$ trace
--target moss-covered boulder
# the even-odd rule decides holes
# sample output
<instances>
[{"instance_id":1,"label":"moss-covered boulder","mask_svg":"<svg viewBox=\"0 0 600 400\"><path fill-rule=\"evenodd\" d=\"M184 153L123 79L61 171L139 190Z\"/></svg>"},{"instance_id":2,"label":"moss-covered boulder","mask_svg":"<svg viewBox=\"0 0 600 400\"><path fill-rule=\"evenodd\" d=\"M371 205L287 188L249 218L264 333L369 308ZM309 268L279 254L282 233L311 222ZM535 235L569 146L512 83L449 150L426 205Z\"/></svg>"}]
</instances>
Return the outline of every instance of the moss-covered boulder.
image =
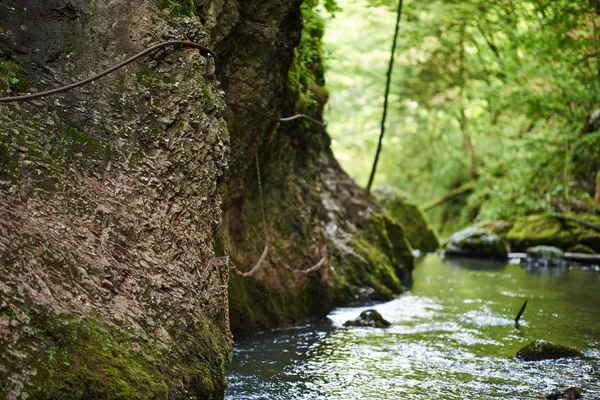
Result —
<instances>
[{"instance_id":1,"label":"moss-covered boulder","mask_svg":"<svg viewBox=\"0 0 600 400\"><path fill-rule=\"evenodd\" d=\"M349 320L344 323L344 326L349 327L351 326L356 327L365 327L386 328L392 325L391 323L383 318L383 317L380 313L373 309L369 309L362 312L357 318L353 320Z\"/></svg>"},{"instance_id":2,"label":"moss-covered boulder","mask_svg":"<svg viewBox=\"0 0 600 400\"><path fill-rule=\"evenodd\" d=\"M582 244L578 244L576 245L571 247L566 250L566 251L570 253L587 254L593 255L598 254L595 250L590 247Z\"/></svg>"},{"instance_id":3,"label":"moss-covered boulder","mask_svg":"<svg viewBox=\"0 0 600 400\"><path fill-rule=\"evenodd\" d=\"M482 221L475 226L482 229L495 234L501 237L506 240L508 233L512 228L513 224L507 221Z\"/></svg>"},{"instance_id":4,"label":"moss-covered boulder","mask_svg":"<svg viewBox=\"0 0 600 400\"><path fill-rule=\"evenodd\" d=\"M583 357L582 353L575 349L550 342L542 340L535 340L525 346L517 352L516 357L526 361L535 361L548 359L552 359L576 357Z\"/></svg>"},{"instance_id":5,"label":"moss-covered boulder","mask_svg":"<svg viewBox=\"0 0 600 400\"><path fill-rule=\"evenodd\" d=\"M508 254L507 245L505 241L499 236L480 228L473 227L457 232L451 236L445 247L445 254L448 256L453 256L470 257L503 260L507 258Z\"/></svg>"},{"instance_id":6,"label":"moss-covered boulder","mask_svg":"<svg viewBox=\"0 0 600 400\"><path fill-rule=\"evenodd\" d=\"M560 249L552 246L536 246L527 249L527 256L530 261L536 264L540 264L546 266L560 266L565 264L564 252Z\"/></svg>"},{"instance_id":7,"label":"moss-covered boulder","mask_svg":"<svg viewBox=\"0 0 600 400\"><path fill-rule=\"evenodd\" d=\"M507 237L513 251L525 251L527 248L542 245L554 246L564 250L566 250L575 245L580 244L590 247L596 252L600 252L600 232L585 226L572 220L566 219L551 215L534 215L518 218L513 225L512 229L508 232ZM596 225L600 224L600 216L584 214L576 214L574 213L567 216L573 218Z\"/></svg>"},{"instance_id":8,"label":"moss-covered boulder","mask_svg":"<svg viewBox=\"0 0 600 400\"><path fill-rule=\"evenodd\" d=\"M389 215L401 223L405 230L408 240L413 248L425 252L433 252L437 250L440 245L438 233L433 226L429 223L425 214L421 208L414 202L406 196L394 189L389 188L375 190L375 195Z\"/></svg>"}]
</instances>

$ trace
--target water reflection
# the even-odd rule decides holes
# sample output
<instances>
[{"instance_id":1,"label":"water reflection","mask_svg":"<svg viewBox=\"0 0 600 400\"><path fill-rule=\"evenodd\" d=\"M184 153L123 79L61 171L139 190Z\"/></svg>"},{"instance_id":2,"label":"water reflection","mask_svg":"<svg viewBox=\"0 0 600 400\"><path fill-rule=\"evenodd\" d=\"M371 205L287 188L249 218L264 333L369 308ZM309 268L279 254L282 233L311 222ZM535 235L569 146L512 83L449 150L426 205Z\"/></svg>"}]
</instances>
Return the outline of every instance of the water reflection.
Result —
<instances>
[{"instance_id":1,"label":"water reflection","mask_svg":"<svg viewBox=\"0 0 600 400\"><path fill-rule=\"evenodd\" d=\"M419 262L414 274L414 284L410 292L393 301L375 306L336 309L329 316L329 321L257 336L234 346L234 362L228 379L230 386L227 399L382 399L405 398L455 399L537 399L561 385L579 386L587 396L600 393L598 374L600 370L600 284L597 272L564 270L556 277L552 271L531 273L515 264L496 268L456 265L429 255ZM521 363L512 357L522 345L533 339L544 339L575 347L585 352L587 359ZM375 308L394 325L387 329L343 328L343 322L354 318L366 308ZM530 300L521 322L522 330L514 329L514 318L525 298Z\"/></svg>"}]
</instances>

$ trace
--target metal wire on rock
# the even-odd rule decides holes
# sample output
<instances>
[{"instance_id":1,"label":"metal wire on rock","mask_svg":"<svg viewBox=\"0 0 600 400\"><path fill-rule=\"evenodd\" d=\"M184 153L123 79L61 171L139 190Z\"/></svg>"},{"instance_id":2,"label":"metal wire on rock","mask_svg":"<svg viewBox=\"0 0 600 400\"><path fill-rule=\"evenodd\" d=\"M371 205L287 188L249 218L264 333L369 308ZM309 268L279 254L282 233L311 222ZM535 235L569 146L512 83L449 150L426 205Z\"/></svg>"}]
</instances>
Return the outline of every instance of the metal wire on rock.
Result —
<instances>
[{"instance_id":1,"label":"metal wire on rock","mask_svg":"<svg viewBox=\"0 0 600 400\"><path fill-rule=\"evenodd\" d=\"M83 80L54 89L49 90L42 92L35 93L17 96L5 97L0 98L0 102L19 102L28 101L47 96L70 90L74 88L88 84L109 74L154 51L167 46L181 46L199 49L201 55L207 58L212 57L216 62L217 56L211 49L197 43L188 41L170 41L162 42L150 47L123 61L101 72Z\"/></svg>"}]
</instances>

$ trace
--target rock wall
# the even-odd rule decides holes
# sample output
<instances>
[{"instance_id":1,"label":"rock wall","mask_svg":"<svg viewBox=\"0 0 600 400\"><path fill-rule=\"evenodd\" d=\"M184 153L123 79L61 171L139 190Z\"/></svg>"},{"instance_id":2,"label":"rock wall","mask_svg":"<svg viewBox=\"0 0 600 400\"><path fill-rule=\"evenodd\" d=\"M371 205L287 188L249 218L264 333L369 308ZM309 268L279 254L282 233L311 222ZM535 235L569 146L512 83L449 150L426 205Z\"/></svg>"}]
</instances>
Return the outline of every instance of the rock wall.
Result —
<instances>
[{"instance_id":1,"label":"rock wall","mask_svg":"<svg viewBox=\"0 0 600 400\"><path fill-rule=\"evenodd\" d=\"M236 266L245 272L254 268L268 242L268 255L251 277L233 276L229 286L232 331L237 335L250 333L303 320L310 316L326 315L335 304L345 304L356 301L389 299L402 290L402 277L409 274L413 264L411 250L401 226L383 213L341 169L330 150L330 140L324 127L304 120L281 123L268 118L280 118L301 112L320 119L326 95L319 44L322 28L312 7L297 0L264 0L223 4L221 17L226 23L217 22L218 32L211 33L220 59L219 78L227 95L228 104L242 104L255 111L231 106L224 112L231 136L231 165L229 177L224 188L224 244ZM322 267L308 274L292 272L313 268L327 252L326 262ZM260 194L262 185L266 223L262 220ZM219 34L223 25L231 26L226 35ZM260 187L256 165L257 156L261 177Z\"/></svg>"},{"instance_id":2,"label":"rock wall","mask_svg":"<svg viewBox=\"0 0 600 400\"><path fill-rule=\"evenodd\" d=\"M205 59L192 49L166 49L101 80L63 94L26 103L0 105L0 315L0 398L31 398L222 398L226 385L224 375L231 356L227 316L231 313L231 329L239 335L324 315L335 305L365 300L386 300L401 292L414 260L402 226L383 212L342 170L332 155L325 129L302 119L283 124L271 119L302 112L319 119L326 96L319 45L322 27L306 16L315 10L298 0L210 1L174 0L111 1L97 0L3 0L0 5L0 96L48 89L89 76L157 42L175 39L193 40L214 49L218 55L217 76L211 75ZM222 267L206 273L213 257L228 254L238 269L248 272L265 253L264 260L251 277L232 276L226 289L227 273ZM256 111L232 107L242 103Z\"/></svg>"},{"instance_id":3,"label":"rock wall","mask_svg":"<svg viewBox=\"0 0 600 400\"><path fill-rule=\"evenodd\" d=\"M63 94L26 103L0 105L0 349L0 398L203 398L222 398L226 384L224 376L230 357L230 343L227 337L222 284L214 273L203 283L201 275L213 255L213 240L220 227L220 196L216 188L227 167L228 133L222 115L225 104L216 79L206 75L206 61L196 50L175 49L159 52L101 80ZM185 2L121 1L5 0L0 5L0 54L2 95L53 88L89 76L161 40L188 39L209 45L206 29Z\"/></svg>"}]
</instances>

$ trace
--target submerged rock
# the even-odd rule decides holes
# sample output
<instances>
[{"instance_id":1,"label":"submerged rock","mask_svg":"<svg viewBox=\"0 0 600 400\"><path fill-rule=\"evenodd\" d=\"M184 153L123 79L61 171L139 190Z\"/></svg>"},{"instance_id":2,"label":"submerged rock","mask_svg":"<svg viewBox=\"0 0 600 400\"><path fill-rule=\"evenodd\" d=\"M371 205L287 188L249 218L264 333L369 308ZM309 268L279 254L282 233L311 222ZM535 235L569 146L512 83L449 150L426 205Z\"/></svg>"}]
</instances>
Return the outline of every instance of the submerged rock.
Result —
<instances>
[{"instance_id":1,"label":"submerged rock","mask_svg":"<svg viewBox=\"0 0 600 400\"><path fill-rule=\"evenodd\" d=\"M380 313L375 310L371 309L362 312L359 317L353 320L349 320L344 323L344 326L371 327L380 328L385 328L391 326L391 323L383 318Z\"/></svg>"},{"instance_id":2,"label":"submerged rock","mask_svg":"<svg viewBox=\"0 0 600 400\"><path fill-rule=\"evenodd\" d=\"M582 397L577 388L571 387L568 388L554 391L554 392L546 396L546 400L571 400L578 399L582 398Z\"/></svg>"},{"instance_id":3,"label":"submerged rock","mask_svg":"<svg viewBox=\"0 0 600 400\"><path fill-rule=\"evenodd\" d=\"M547 266L559 266L564 264L565 260L564 256L564 252L560 249L556 247L550 246L544 246L542 245L540 246L531 247L527 249L527 255L529 260L535 263L540 264Z\"/></svg>"},{"instance_id":4,"label":"submerged rock","mask_svg":"<svg viewBox=\"0 0 600 400\"><path fill-rule=\"evenodd\" d=\"M572 348L556 344L542 340L534 340L517 352L516 357L526 361L535 361L549 359L553 359L575 357L581 357L584 355L577 350Z\"/></svg>"},{"instance_id":5,"label":"submerged rock","mask_svg":"<svg viewBox=\"0 0 600 400\"><path fill-rule=\"evenodd\" d=\"M452 235L446 245L445 254L452 256L459 256L485 258L502 260L507 259L508 255L507 244L501 237L497 235L480 228L472 227L458 232Z\"/></svg>"}]
</instances>

